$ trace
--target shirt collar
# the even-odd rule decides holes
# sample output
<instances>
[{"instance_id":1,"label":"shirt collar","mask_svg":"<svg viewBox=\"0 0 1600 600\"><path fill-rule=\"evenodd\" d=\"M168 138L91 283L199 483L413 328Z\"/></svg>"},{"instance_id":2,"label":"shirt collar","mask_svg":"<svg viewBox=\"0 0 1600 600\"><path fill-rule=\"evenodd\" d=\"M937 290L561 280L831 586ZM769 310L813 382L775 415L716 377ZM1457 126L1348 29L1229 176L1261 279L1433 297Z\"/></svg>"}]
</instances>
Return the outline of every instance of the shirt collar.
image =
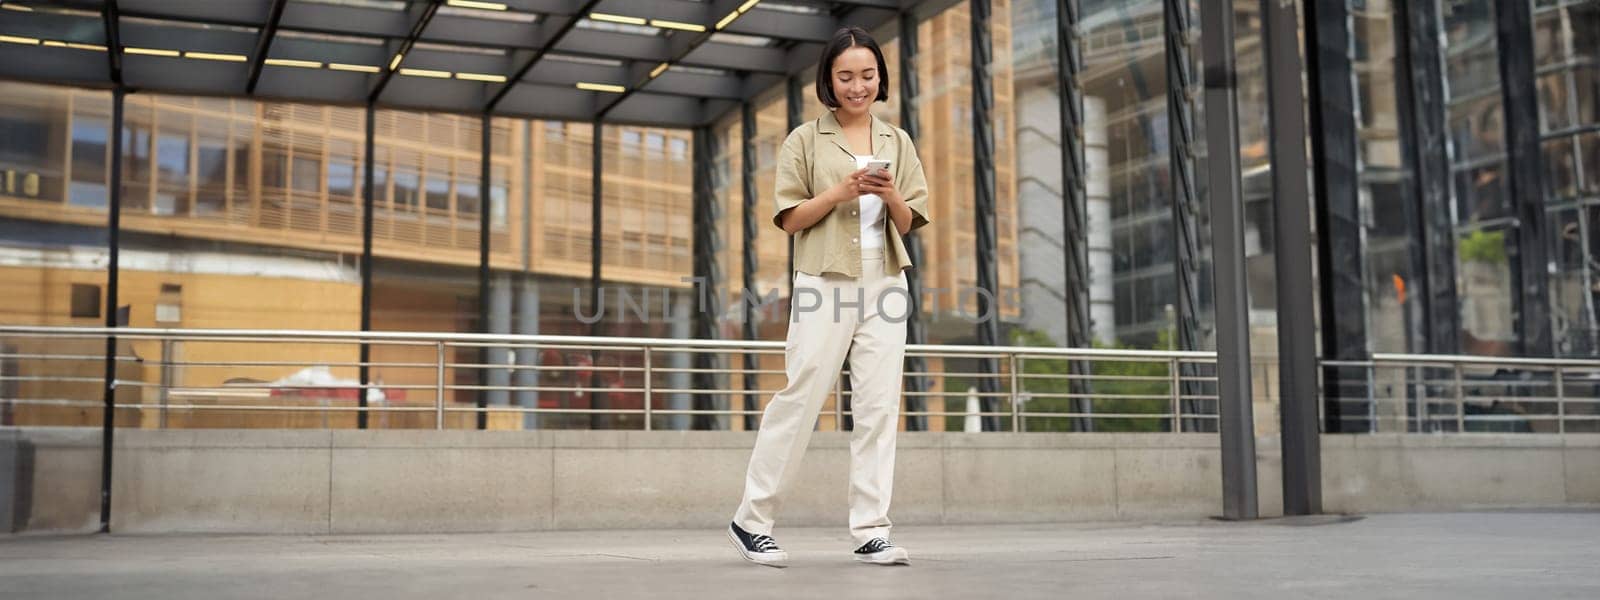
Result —
<instances>
[{"instance_id":1,"label":"shirt collar","mask_svg":"<svg viewBox=\"0 0 1600 600\"><path fill-rule=\"evenodd\" d=\"M842 134L842 127L838 121L834 112L830 109L819 119L818 133L830 135L834 145L853 158L854 154L847 145ZM886 140L893 137L893 130L890 125L874 115L869 114L871 121L870 127L873 139L873 156L877 157L881 155Z\"/></svg>"}]
</instances>

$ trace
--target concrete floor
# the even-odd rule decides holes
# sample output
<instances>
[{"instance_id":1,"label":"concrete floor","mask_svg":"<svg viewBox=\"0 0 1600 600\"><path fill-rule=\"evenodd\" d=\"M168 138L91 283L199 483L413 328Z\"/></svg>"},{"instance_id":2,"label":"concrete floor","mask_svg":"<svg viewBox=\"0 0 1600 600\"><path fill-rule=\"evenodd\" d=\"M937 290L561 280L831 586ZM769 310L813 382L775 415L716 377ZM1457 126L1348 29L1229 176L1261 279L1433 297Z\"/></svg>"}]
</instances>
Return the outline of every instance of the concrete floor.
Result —
<instances>
[{"instance_id":1,"label":"concrete floor","mask_svg":"<svg viewBox=\"0 0 1600 600\"><path fill-rule=\"evenodd\" d=\"M1500 512L1266 520L1248 523L1193 522L1152 525L1074 524L897 528L896 541L913 553L911 567L873 567L850 562L848 537L838 530L779 530L778 537L792 555L793 566L782 570L749 565L738 559L720 531L625 531L393 536L121 536L0 538L0 598L339 598L710 598L1112 598L1600 598L1600 512Z\"/></svg>"}]
</instances>

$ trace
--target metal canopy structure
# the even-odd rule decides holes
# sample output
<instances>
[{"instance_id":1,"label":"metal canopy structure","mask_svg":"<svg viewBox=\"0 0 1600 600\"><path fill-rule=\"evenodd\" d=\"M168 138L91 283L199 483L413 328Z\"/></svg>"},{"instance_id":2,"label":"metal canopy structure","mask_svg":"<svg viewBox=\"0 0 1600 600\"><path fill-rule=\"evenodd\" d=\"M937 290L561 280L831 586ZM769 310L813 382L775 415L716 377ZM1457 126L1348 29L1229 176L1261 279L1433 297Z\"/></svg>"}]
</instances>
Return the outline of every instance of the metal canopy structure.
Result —
<instances>
[{"instance_id":1,"label":"metal canopy structure","mask_svg":"<svg viewBox=\"0 0 1600 600\"><path fill-rule=\"evenodd\" d=\"M265 99L572 121L593 121L667 127L694 127L708 124L758 94L810 69L822 45L839 26L854 25L872 29L894 22L902 13L922 19L957 3L951 0L0 0L0 78L99 87L123 85L129 90Z\"/></svg>"}]
</instances>

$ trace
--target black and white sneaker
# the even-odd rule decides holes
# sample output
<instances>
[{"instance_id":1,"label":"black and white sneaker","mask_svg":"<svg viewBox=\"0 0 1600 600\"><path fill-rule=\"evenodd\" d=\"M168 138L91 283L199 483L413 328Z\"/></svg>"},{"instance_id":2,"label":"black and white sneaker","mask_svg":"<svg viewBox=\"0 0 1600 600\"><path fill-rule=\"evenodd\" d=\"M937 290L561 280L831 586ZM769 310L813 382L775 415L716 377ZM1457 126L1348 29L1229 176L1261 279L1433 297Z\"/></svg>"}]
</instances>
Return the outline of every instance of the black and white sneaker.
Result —
<instances>
[{"instance_id":1,"label":"black and white sneaker","mask_svg":"<svg viewBox=\"0 0 1600 600\"><path fill-rule=\"evenodd\" d=\"M733 523L729 523L728 534L731 541L742 557L751 562L762 565L782 568L787 566L788 555L777 544L771 536L749 533Z\"/></svg>"},{"instance_id":2,"label":"black and white sneaker","mask_svg":"<svg viewBox=\"0 0 1600 600\"><path fill-rule=\"evenodd\" d=\"M879 537L871 540L854 551L855 561L880 565L909 565L909 555L905 549L895 546L886 539Z\"/></svg>"}]
</instances>

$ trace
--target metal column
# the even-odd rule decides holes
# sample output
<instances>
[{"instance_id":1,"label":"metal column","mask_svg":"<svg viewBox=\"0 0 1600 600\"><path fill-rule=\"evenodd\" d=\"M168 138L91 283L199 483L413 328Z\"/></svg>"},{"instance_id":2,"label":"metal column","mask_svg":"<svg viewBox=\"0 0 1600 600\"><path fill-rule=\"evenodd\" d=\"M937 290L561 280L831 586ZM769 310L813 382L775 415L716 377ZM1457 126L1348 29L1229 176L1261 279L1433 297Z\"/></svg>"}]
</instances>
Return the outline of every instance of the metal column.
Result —
<instances>
[{"instance_id":1,"label":"metal column","mask_svg":"<svg viewBox=\"0 0 1600 600\"><path fill-rule=\"evenodd\" d=\"M105 309L106 327L116 328L122 325L118 320L120 255L120 227L125 91L119 83L113 90L113 100L110 145L110 171L108 207L108 278ZM100 507L99 533L110 533L115 413L117 338L113 335L106 338L105 357L104 362ZM114 11L115 3L110 2L107 9ZM108 23L114 23L115 16L109 18Z\"/></svg>"},{"instance_id":2,"label":"metal column","mask_svg":"<svg viewBox=\"0 0 1600 600\"><path fill-rule=\"evenodd\" d=\"M478 329L480 333L492 333L490 323L491 302L490 297L490 268L489 261L490 239L490 222L488 204L491 175L490 171L492 144L492 119L486 111L481 117L480 128L481 143L480 152L479 216L478 295ZM481 388L476 395L476 404L479 410L476 414L476 427L480 430L487 429L487 409L490 392ZM479 363L486 365L491 364L494 353L486 346L479 349ZM490 369L481 366L478 370L479 386L487 386L490 382Z\"/></svg>"},{"instance_id":3,"label":"metal column","mask_svg":"<svg viewBox=\"0 0 1600 600\"><path fill-rule=\"evenodd\" d=\"M1355 85L1352 64L1353 41L1348 10L1344 1L1311 0L1307 3L1306 40L1306 71L1308 75L1311 149L1315 191L1317 235L1322 357L1334 360L1359 361L1368 358L1366 291L1367 279L1360 208ZM1327 432L1342 432L1345 399L1354 399L1362 405L1370 399L1367 368L1329 367L1323 369L1323 407Z\"/></svg>"},{"instance_id":4,"label":"metal column","mask_svg":"<svg viewBox=\"0 0 1600 600\"><path fill-rule=\"evenodd\" d=\"M974 224L976 232L975 262L977 266L978 306L979 321L976 330L978 344L988 346L1000 345L997 264L995 156L992 116L994 99L991 79L992 39L990 28L991 4L990 0L970 0L971 72L973 135ZM980 376L978 382L983 412L990 413L999 411L999 362L991 358L978 359ZM1001 429L1000 417L990 415L982 418L984 431L997 431Z\"/></svg>"},{"instance_id":5,"label":"metal column","mask_svg":"<svg viewBox=\"0 0 1600 600\"><path fill-rule=\"evenodd\" d=\"M756 312L752 299L761 297L756 287L756 272L758 268L757 236L755 215L757 199L755 161L756 114L751 102L747 101L741 104L741 141L742 235L742 285L743 291L741 305L743 340L758 340L755 320ZM744 372L742 376L744 411L756 411L759 406L757 391L759 387L756 372L759 367L756 353L746 352L742 354ZM757 429L759 420L755 414L746 414L743 418L744 430L749 431Z\"/></svg>"},{"instance_id":6,"label":"metal column","mask_svg":"<svg viewBox=\"0 0 1600 600\"><path fill-rule=\"evenodd\" d=\"M899 23L900 62L899 66L900 126L914 142L920 138L920 128L918 107L919 87L916 65L919 50L918 21L910 12L900 14ZM922 393L929 391L932 386L927 377L919 374L926 372L926 361L921 357L907 355L903 362L903 383L906 413L925 412L927 403ZM927 340L926 332L922 319L921 291L922 287L920 268L906 271L910 302L907 320L907 344L925 344ZM922 265L925 259L919 235L914 232L907 235L904 240L909 260L914 265ZM906 416L905 422L907 431L927 431L927 417L919 415Z\"/></svg>"},{"instance_id":7,"label":"metal column","mask_svg":"<svg viewBox=\"0 0 1600 600\"><path fill-rule=\"evenodd\" d=\"M603 316L602 270L603 162L603 123L597 118L592 124L591 149L591 269L589 285L589 303L594 315ZM600 369L591 369L590 388L590 409L606 409L606 398L600 387ZM597 413L590 413L590 429L600 429L605 422L604 416ZM598 318L590 326L590 336L600 336L602 331L602 320ZM598 368L601 358L598 350L591 350L591 364Z\"/></svg>"},{"instance_id":8,"label":"metal column","mask_svg":"<svg viewBox=\"0 0 1600 600\"><path fill-rule=\"evenodd\" d=\"M1302 68L1298 35L1299 19L1295 5L1277 0L1261 0L1263 44L1268 92L1268 120L1272 171L1279 366L1283 507L1286 516L1321 513L1320 437L1318 414L1316 328L1313 295L1313 266L1306 136L1301 87ZM1340 307L1361 314L1358 305Z\"/></svg>"},{"instance_id":9,"label":"metal column","mask_svg":"<svg viewBox=\"0 0 1600 600\"><path fill-rule=\"evenodd\" d=\"M1258 509L1253 428L1247 293L1243 242L1244 220L1240 176L1232 0L1215 0L1201 3L1202 56L1204 61L1205 111L1208 158L1206 186L1209 192L1214 254L1214 289L1216 304L1219 403L1224 517L1236 520L1257 518Z\"/></svg>"},{"instance_id":10,"label":"metal column","mask_svg":"<svg viewBox=\"0 0 1600 600\"><path fill-rule=\"evenodd\" d=\"M1494 3L1503 110L1503 122L1510 196L1517 223L1515 245L1507 249L1517 253L1512 265L1517 292L1513 297L1516 307L1516 329L1521 332L1522 356L1552 356L1553 350L1548 291L1549 281L1549 241L1546 236L1544 169L1543 164L1532 25L1531 2L1524 0L1504 0Z\"/></svg>"},{"instance_id":11,"label":"metal column","mask_svg":"<svg viewBox=\"0 0 1600 600\"><path fill-rule=\"evenodd\" d=\"M114 86L110 143L111 147L108 207L108 269L105 311L107 328L119 327L118 311L120 258L119 253L122 174L122 141L125 93L121 70L121 52L107 52L108 68ZM103 380L103 395L101 477L100 533L109 533L115 420L115 394L117 339L114 335L106 337ZM107 48L120 48L120 15L117 0L106 0L102 8L102 20Z\"/></svg>"},{"instance_id":12,"label":"metal column","mask_svg":"<svg viewBox=\"0 0 1600 600\"><path fill-rule=\"evenodd\" d=\"M717 152L715 134L708 126L694 129L693 176L694 201L693 208L693 270L697 299L693 321L692 334L695 339L707 340L720 338L718 317L721 313L720 283L721 279L718 258L720 247L717 230L719 213L715 189L715 158ZM721 390L718 374L707 371L721 367L717 355L700 352L693 355L693 387L699 390ZM698 410L715 410L721 403L721 394L697 393L693 399L693 409ZM695 414L692 420L692 429L710 430L718 428L720 419L713 415Z\"/></svg>"},{"instance_id":13,"label":"metal column","mask_svg":"<svg viewBox=\"0 0 1600 600\"><path fill-rule=\"evenodd\" d=\"M371 331L372 326L374 209L375 203L374 183L375 179L375 106L368 102L365 111L365 123L362 198L363 205L362 218L362 253L360 267L361 287L360 310L360 329L363 333ZM364 342L359 347L359 371L358 376L360 388L358 404L361 409L357 415L357 429L367 429L369 424L368 401L368 387L371 382L370 364L371 360L371 345Z\"/></svg>"},{"instance_id":14,"label":"metal column","mask_svg":"<svg viewBox=\"0 0 1600 600\"><path fill-rule=\"evenodd\" d=\"M790 77L785 80L786 92L787 130L791 132L800 126L804 119L803 112L804 105L803 100L804 86L801 79L796 77ZM793 236L786 236L788 255L787 269L788 277L788 297L793 299L794 259L794 241Z\"/></svg>"},{"instance_id":15,"label":"metal column","mask_svg":"<svg viewBox=\"0 0 1600 600\"><path fill-rule=\"evenodd\" d=\"M1087 180L1084 149L1082 90L1078 81L1083 68L1077 28L1079 23L1079 0L1056 0L1059 119L1063 180L1062 185L1063 209L1065 281L1067 346L1080 348L1091 347L1093 338L1090 318L1088 289L1089 273L1086 207L1086 184Z\"/></svg>"},{"instance_id":16,"label":"metal column","mask_svg":"<svg viewBox=\"0 0 1600 600\"><path fill-rule=\"evenodd\" d=\"M1199 284L1200 259L1198 221L1201 206L1195 179L1195 99L1192 95L1195 78L1192 53L1193 37L1193 17L1189 0L1165 0L1164 5L1170 183L1177 321L1175 346L1180 350L1199 350ZM1201 375L1194 364L1179 362L1176 367L1180 370L1178 382L1181 412L1194 413L1193 401L1181 398L1200 396L1204 391L1195 379ZM1180 420L1176 421L1181 430L1198 431L1205 425L1198 419Z\"/></svg>"},{"instance_id":17,"label":"metal column","mask_svg":"<svg viewBox=\"0 0 1600 600\"><path fill-rule=\"evenodd\" d=\"M1451 170L1447 152L1449 137L1445 119L1446 107L1439 26L1438 4L1436 0L1397 0L1397 36L1404 40L1396 71L1401 99L1402 141L1406 149L1403 157L1414 184L1415 204L1406 206L1418 229L1415 237L1421 241L1421 249L1414 253L1414 282L1420 289L1422 335L1426 341L1423 352L1439 354L1460 353L1458 299L1456 294L1455 239L1451 200Z\"/></svg>"},{"instance_id":18,"label":"metal column","mask_svg":"<svg viewBox=\"0 0 1600 600\"><path fill-rule=\"evenodd\" d=\"M1081 41L1078 36L1080 17L1080 0L1056 0L1059 123L1062 166L1063 262L1065 266L1064 294L1066 311L1066 342L1069 347L1082 348L1092 347L1095 338L1090 308L1091 302L1089 287L1092 276L1089 258L1087 187L1089 179L1086 162L1083 93L1078 80L1083 69ZM1073 412L1083 414L1091 412L1091 400L1086 396L1092 389L1086 378L1069 381L1069 392L1081 396L1070 401ZM1092 367L1084 361L1074 361L1068 366L1073 375L1086 376L1092 374ZM1072 421L1072 431L1093 431L1093 418L1075 417Z\"/></svg>"}]
</instances>

